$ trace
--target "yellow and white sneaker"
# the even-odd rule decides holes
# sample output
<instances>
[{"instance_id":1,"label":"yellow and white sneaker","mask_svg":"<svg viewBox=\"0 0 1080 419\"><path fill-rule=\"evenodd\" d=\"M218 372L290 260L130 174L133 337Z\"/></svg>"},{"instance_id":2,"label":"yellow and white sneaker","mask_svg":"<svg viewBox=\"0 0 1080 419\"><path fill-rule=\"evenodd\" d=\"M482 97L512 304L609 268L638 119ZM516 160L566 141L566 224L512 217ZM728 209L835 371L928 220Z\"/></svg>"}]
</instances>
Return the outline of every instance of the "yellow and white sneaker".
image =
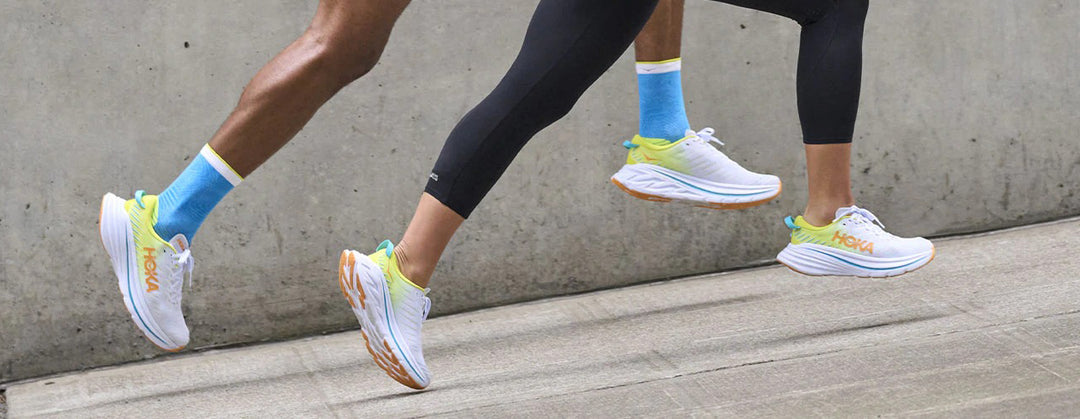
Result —
<instances>
[{"instance_id":1,"label":"yellow and white sneaker","mask_svg":"<svg viewBox=\"0 0 1080 419\"><path fill-rule=\"evenodd\" d=\"M429 290L418 287L404 276L400 271L393 253L393 244L387 239L369 256L350 249L343 251L339 263L339 282L342 290L361 326L361 333L368 350L377 365L396 381L413 389L425 389L430 383L430 373L424 360L422 350L421 327L430 310L431 302L426 295Z\"/></svg>"},{"instance_id":2,"label":"yellow and white sneaker","mask_svg":"<svg viewBox=\"0 0 1080 419\"><path fill-rule=\"evenodd\" d=\"M785 223L792 230L790 243L777 255L777 260L794 271L808 275L827 275L873 277L887 277L900 275L917 269L929 263L935 257L935 247L930 241L920 237L912 238L901 238L886 232L882 223L868 210L855 206L839 208L832 223L822 227L816 227L806 222L802 216L785 218Z\"/></svg>"},{"instance_id":3,"label":"yellow and white sneaker","mask_svg":"<svg viewBox=\"0 0 1080 419\"><path fill-rule=\"evenodd\" d=\"M99 224L102 243L110 257L126 307L136 325L151 342L166 351L178 351L184 348L189 340L189 332L181 310L181 295L185 278L190 282L194 264L187 239L182 235L177 235L168 241L164 240L152 229L157 219L157 197L138 190L134 199L125 201L109 192L103 197Z\"/></svg>"},{"instance_id":4,"label":"yellow and white sneaker","mask_svg":"<svg viewBox=\"0 0 1080 419\"><path fill-rule=\"evenodd\" d=\"M724 144L712 136L714 129L706 128L698 132L687 130L686 137L674 142L637 136L623 144L629 151L626 164L610 179L616 186L634 197L657 202L686 202L701 207L715 209L740 209L763 204L778 196L782 188L781 182L777 176L755 173L745 169L708 143Z\"/></svg>"}]
</instances>

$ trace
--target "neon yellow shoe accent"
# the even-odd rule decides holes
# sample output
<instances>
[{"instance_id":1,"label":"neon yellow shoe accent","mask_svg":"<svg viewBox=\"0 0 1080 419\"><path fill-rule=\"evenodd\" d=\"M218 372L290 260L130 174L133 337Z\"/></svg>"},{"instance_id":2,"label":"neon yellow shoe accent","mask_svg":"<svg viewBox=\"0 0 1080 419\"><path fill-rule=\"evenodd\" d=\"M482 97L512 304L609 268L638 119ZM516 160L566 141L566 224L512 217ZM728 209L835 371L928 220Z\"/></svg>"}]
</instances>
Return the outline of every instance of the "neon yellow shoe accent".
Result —
<instances>
[{"instance_id":1,"label":"neon yellow shoe accent","mask_svg":"<svg viewBox=\"0 0 1080 419\"><path fill-rule=\"evenodd\" d=\"M844 216L824 226L815 226L807 222L801 215L794 218L793 223L795 227L791 233L791 243L795 245L808 243L826 246L840 250L869 255L873 254L874 242L850 235L843 229L842 222L851 216Z\"/></svg>"},{"instance_id":2,"label":"neon yellow shoe accent","mask_svg":"<svg viewBox=\"0 0 1080 419\"><path fill-rule=\"evenodd\" d=\"M684 148L679 145L695 136L686 136L679 140L672 142L664 139L643 137L637 134L628 143L629 148L626 164L630 165L637 164L652 164L669 169L681 172L687 171Z\"/></svg>"},{"instance_id":3,"label":"neon yellow shoe accent","mask_svg":"<svg viewBox=\"0 0 1080 419\"><path fill-rule=\"evenodd\" d=\"M382 246L368 257L377 264L382 271L386 279L392 302L396 305L400 303L399 299L403 298L408 295L407 288L414 288L423 292L427 291L426 289L417 285L406 277L400 270L396 256L393 251L393 245Z\"/></svg>"},{"instance_id":4,"label":"neon yellow shoe accent","mask_svg":"<svg viewBox=\"0 0 1080 419\"><path fill-rule=\"evenodd\" d=\"M167 247L174 252L181 253L184 249L176 249L157 234L153 227L156 224L158 216L158 197L155 195L142 195L141 200L142 205L135 199L127 200L124 205L125 210L129 215L132 223L135 243L136 247L141 249L146 248L152 248L156 250Z\"/></svg>"},{"instance_id":5,"label":"neon yellow shoe accent","mask_svg":"<svg viewBox=\"0 0 1080 419\"><path fill-rule=\"evenodd\" d=\"M160 290L160 284L156 260L158 255L163 254L162 250L166 248L173 253L179 253L186 249L177 249L157 234L153 227L156 222L158 214L158 197L154 195L142 195L138 198L126 201L124 207L129 215L132 224L134 244L140 256L140 260L153 256L154 262L138 263L139 274L146 292L155 292Z\"/></svg>"}]
</instances>

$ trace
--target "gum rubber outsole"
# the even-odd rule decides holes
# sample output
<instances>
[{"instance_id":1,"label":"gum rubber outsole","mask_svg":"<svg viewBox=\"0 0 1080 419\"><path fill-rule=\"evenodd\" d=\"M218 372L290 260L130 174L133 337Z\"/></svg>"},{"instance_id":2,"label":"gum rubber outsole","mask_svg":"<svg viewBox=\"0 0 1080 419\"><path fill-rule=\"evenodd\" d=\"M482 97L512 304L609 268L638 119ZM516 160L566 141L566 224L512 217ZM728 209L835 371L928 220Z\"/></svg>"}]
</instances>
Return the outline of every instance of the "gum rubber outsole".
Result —
<instances>
[{"instance_id":1,"label":"gum rubber outsole","mask_svg":"<svg viewBox=\"0 0 1080 419\"><path fill-rule=\"evenodd\" d=\"M407 373L406 368L394 353L389 342L385 337L380 340L377 336L373 338L367 331L374 331L375 327L368 317L367 311L369 307L367 300L370 293L365 293L362 279L357 269L357 251L344 250L339 260L339 285L344 296L349 303L361 325L360 331L366 348L377 366L381 369L391 378L405 386L418 390L426 388L417 382ZM351 293L355 293L355 297Z\"/></svg>"},{"instance_id":2,"label":"gum rubber outsole","mask_svg":"<svg viewBox=\"0 0 1080 419\"><path fill-rule=\"evenodd\" d=\"M701 208L720 210L733 210L744 209L762 205L778 197L781 193L783 187L781 182L778 188L777 192L773 195L760 200L742 203L719 203L705 202L677 201L687 203L690 205ZM665 197L639 192L629 188L614 178L611 178L611 182L620 189L633 197L654 202L662 202L666 203L675 201L673 199Z\"/></svg>"},{"instance_id":3,"label":"gum rubber outsole","mask_svg":"<svg viewBox=\"0 0 1080 419\"><path fill-rule=\"evenodd\" d=\"M819 277L836 276L840 277L844 276L848 276L860 278L881 279L894 278L917 271L930 264L936 257L936 246L932 250L932 254L927 262L911 270L899 273L894 275L878 276L854 275L838 275L818 274L814 274L803 272L777 259L777 262L794 272L803 275L815 277Z\"/></svg>"},{"instance_id":4,"label":"gum rubber outsole","mask_svg":"<svg viewBox=\"0 0 1080 419\"><path fill-rule=\"evenodd\" d=\"M134 320L135 314L128 308L128 304L125 302L125 308L133 318L133 322L137 330L139 330L143 337L153 345L164 351L173 353L182 351L186 345L172 349L166 348L162 346L148 336L147 332L140 327ZM106 194L103 198L99 213L99 238L103 248L110 257L110 264L112 256L104 239L104 219L103 219L106 202L110 194ZM120 290L125 300L135 304L121 285Z\"/></svg>"}]
</instances>

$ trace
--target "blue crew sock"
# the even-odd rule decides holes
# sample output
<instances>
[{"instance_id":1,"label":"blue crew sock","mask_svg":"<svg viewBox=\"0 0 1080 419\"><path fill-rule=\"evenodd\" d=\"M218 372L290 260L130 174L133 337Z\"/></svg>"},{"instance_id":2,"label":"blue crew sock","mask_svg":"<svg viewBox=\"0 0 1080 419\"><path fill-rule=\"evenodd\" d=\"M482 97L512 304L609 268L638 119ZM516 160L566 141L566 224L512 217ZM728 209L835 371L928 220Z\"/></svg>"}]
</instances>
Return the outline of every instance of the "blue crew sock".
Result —
<instances>
[{"instance_id":1,"label":"blue crew sock","mask_svg":"<svg viewBox=\"0 0 1080 419\"><path fill-rule=\"evenodd\" d=\"M681 58L656 62L636 62L639 97L639 135L649 138L658 138L674 141L684 138L686 130L690 129L683 98L681 82Z\"/></svg>"},{"instance_id":2,"label":"blue crew sock","mask_svg":"<svg viewBox=\"0 0 1080 419\"><path fill-rule=\"evenodd\" d=\"M169 240L177 234L183 234L190 243L198 228L218 202L243 179L207 144L189 165L158 198L158 216L154 229L164 240Z\"/></svg>"}]
</instances>

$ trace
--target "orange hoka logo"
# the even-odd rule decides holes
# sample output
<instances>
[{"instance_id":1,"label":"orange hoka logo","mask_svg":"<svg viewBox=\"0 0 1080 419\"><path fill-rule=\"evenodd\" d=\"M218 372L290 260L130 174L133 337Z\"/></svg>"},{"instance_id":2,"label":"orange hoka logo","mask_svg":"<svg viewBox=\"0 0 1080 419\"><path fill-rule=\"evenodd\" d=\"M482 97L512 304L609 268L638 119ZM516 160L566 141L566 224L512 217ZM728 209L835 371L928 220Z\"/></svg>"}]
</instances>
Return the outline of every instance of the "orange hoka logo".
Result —
<instances>
[{"instance_id":1,"label":"orange hoka logo","mask_svg":"<svg viewBox=\"0 0 1080 419\"><path fill-rule=\"evenodd\" d=\"M844 246L857 250L873 254L873 242L863 240L856 237L847 235L838 231L836 231L832 240L839 243Z\"/></svg>"},{"instance_id":2,"label":"orange hoka logo","mask_svg":"<svg viewBox=\"0 0 1080 419\"><path fill-rule=\"evenodd\" d=\"M144 269L147 274L146 280L147 292L155 291L159 289L158 285L159 281L156 275L156 259L154 255L154 249L150 248L144 248L145 253L144 255Z\"/></svg>"}]
</instances>

